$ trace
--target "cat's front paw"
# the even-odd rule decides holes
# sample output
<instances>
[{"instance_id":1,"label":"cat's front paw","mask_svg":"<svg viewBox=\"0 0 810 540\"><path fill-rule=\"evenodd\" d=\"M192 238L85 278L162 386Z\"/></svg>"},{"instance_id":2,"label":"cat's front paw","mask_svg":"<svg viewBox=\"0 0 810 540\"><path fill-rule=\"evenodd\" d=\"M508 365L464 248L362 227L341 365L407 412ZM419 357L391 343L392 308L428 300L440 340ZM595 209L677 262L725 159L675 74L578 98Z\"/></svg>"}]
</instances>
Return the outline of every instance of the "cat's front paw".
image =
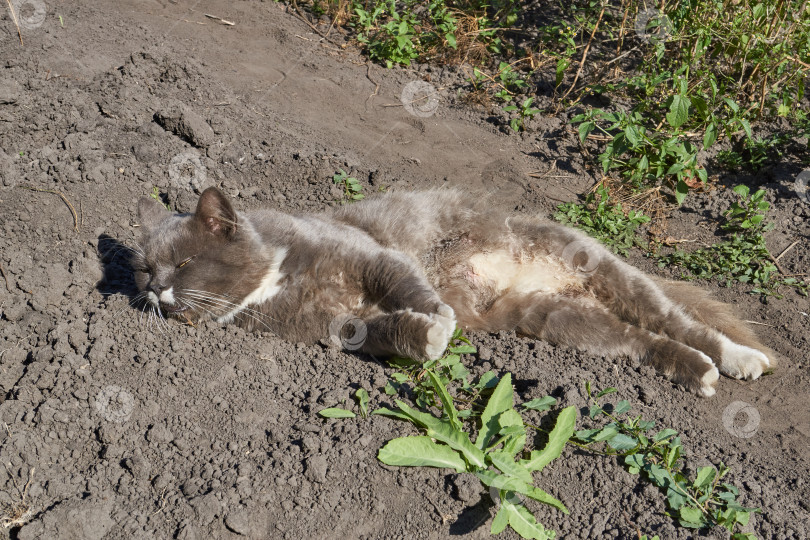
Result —
<instances>
[{"instance_id":1,"label":"cat's front paw","mask_svg":"<svg viewBox=\"0 0 810 540\"><path fill-rule=\"evenodd\" d=\"M700 351L690 348L686 348L680 355L681 361L675 378L700 396L703 397L710 397L716 394L716 390L715 386L719 379L719 373L718 369L710 357Z\"/></svg>"},{"instance_id":2,"label":"cat's front paw","mask_svg":"<svg viewBox=\"0 0 810 540\"><path fill-rule=\"evenodd\" d=\"M767 356L758 350L735 343L729 340L725 340L723 346L721 354L720 371L731 378L751 380L756 379L766 370L770 367L770 362Z\"/></svg>"},{"instance_id":3,"label":"cat's front paw","mask_svg":"<svg viewBox=\"0 0 810 540\"><path fill-rule=\"evenodd\" d=\"M697 391L698 394L703 397L710 397L716 394L715 386L719 378L719 371L710 358L706 355L699 352L699 353L703 358L706 364L706 370L700 378L699 381L699 387Z\"/></svg>"},{"instance_id":4,"label":"cat's front paw","mask_svg":"<svg viewBox=\"0 0 810 540\"><path fill-rule=\"evenodd\" d=\"M453 309L449 305L444 304L440 305L435 314L431 316L434 319L452 336L456 328L457 324L456 317Z\"/></svg>"},{"instance_id":5,"label":"cat's front paw","mask_svg":"<svg viewBox=\"0 0 810 540\"><path fill-rule=\"evenodd\" d=\"M431 360L439 358L443 355L456 328L456 320L454 311L450 306L442 304L435 313L430 315L430 321L427 334L427 341L425 349L425 355Z\"/></svg>"}]
</instances>

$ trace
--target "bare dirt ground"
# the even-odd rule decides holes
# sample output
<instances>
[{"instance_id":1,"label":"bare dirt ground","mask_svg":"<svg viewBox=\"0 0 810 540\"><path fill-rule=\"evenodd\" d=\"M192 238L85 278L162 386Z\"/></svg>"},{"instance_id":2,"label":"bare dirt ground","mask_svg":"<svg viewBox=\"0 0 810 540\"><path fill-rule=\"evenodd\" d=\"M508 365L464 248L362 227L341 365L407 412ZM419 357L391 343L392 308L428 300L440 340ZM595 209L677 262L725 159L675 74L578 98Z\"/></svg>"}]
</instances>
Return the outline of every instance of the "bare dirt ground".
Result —
<instances>
[{"instance_id":1,"label":"bare dirt ground","mask_svg":"<svg viewBox=\"0 0 810 540\"><path fill-rule=\"evenodd\" d=\"M296 344L218 324L156 326L128 303L134 288L123 247L137 239L136 201L157 186L174 209L192 210L198 188L217 184L234 197L238 209L267 206L294 211L319 211L340 198L330 178L340 168L359 178L369 196L380 189L405 190L449 184L490 195L491 204L545 216L595 183L566 116L537 116L527 134L508 134L487 119L487 113L462 104L450 86L462 77L458 67L385 70L371 65L338 35L326 42L276 2L35 1L45 13L23 12L24 48L6 11L0 19L0 356L0 501L19 521L0 532L1 538L401 538L488 537L494 503L470 481L443 470L392 468L379 464L375 453L388 439L414 432L407 425L385 418L325 420L315 414L324 406L353 406L351 395L361 386L370 391L372 407L391 403L381 390L392 369L380 362L317 345ZM679 430L692 467L723 461L733 469L728 479L742 489L741 503L762 508L749 527L762 538L807 538L810 534L810 424L809 375L810 302L792 291L765 304L741 286L727 289L706 284L756 325L765 342L785 357L777 372L752 383L721 379L716 397L700 400L643 367L624 361L613 362L509 335L472 335L480 353L467 359L472 371L512 372L522 401L552 393L564 405L586 406L582 382L614 387L646 417ZM566 538L638 538L638 530L664 538L727 537L723 531L696 532L678 527L665 513L664 497L612 460L569 448L538 477L538 484L568 505L572 515L532 506L540 521ZM807 269L810 206L793 189L797 169L777 167L756 180L767 189L776 228L768 237L774 254L799 241L780 263L797 274ZM730 200L714 192L692 197L669 221L681 237L707 237L695 218L715 222ZM435 109L408 111L400 99L407 84L428 80L440 93ZM638 256L632 260L650 271L673 275ZM236 23L231 27L204 16L206 12Z\"/></svg>"}]
</instances>

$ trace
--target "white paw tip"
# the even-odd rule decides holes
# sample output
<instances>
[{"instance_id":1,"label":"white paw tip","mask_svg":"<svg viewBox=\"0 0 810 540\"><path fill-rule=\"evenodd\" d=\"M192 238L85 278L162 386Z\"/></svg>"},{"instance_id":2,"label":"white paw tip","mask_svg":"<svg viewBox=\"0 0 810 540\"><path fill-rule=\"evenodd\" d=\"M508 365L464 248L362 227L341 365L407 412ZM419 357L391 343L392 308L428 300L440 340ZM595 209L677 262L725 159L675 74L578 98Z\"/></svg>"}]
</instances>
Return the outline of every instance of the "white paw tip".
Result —
<instances>
[{"instance_id":1,"label":"white paw tip","mask_svg":"<svg viewBox=\"0 0 810 540\"><path fill-rule=\"evenodd\" d=\"M756 379L770 366L770 362L767 356L763 353L755 349L737 344L730 341L723 346L721 369L724 374L734 378L751 380Z\"/></svg>"},{"instance_id":2,"label":"white paw tip","mask_svg":"<svg viewBox=\"0 0 810 540\"><path fill-rule=\"evenodd\" d=\"M437 310L430 318L442 326L447 334L447 340L449 341L456 328L457 324L454 311L449 305L441 305Z\"/></svg>"},{"instance_id":3,"label":"white paw tip","mask_svg":"<svg viewBox=\"0 0 810 540\"><path fill-rule=\"evenodd\" d=\"M437 314L441 316L446 318L455 319L455 314L453 308L448 305L444 304L437 309Z\"/></svg>"},{"instance_id":4,"label":"white paw tip","mask_svg":"<svg viewBox=\"0 0 810 540\"><path fill-rule=\"evenodd\" d=\"M433 360L441 357L445 350L452 334L448 335L444 327L439 323L435 323L428 329L427 336L427 344L425 348L425 353L429 359Z\"/></svg>"},{"instance_id":5,"label":"white paw tip","mask_svg":"<svg viewBox=\"0 0 810 540\"><path fill-rule=\"evenodd\" d=\"M713 367L703 375L700 380L701 386L698 392L702 397L712 397L716 392L714 385L719 379L719 370L715 367Z\"/></svg>"}]
</instances>

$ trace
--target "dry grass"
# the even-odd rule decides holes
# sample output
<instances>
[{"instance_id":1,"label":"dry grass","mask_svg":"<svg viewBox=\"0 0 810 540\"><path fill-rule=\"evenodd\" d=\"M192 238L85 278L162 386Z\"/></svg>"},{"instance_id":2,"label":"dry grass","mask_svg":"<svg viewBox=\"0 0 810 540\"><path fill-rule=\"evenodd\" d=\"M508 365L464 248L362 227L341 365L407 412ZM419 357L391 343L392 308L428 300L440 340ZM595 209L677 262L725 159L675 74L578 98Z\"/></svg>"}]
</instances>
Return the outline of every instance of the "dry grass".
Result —
<instances>
[{"instance_id":1,"label":"dry grass","mask_svg":"<svg viewBox=\"0 0 810 540\"><path fill-rule=\"evenodd\" d=\"M622 210L626 213L632 210L639 211L650 218L648 229L650 235L656 240L660 240L665 237L667 229L667 217L673 208L672 204L668 203L663 195L661 186L649 188L642 191L636 191L618 178L604 177L601 181L592 187L590 192L594 192L601 184L609 191L611 201L621 204Z\"/></svg>"},{"instance_id":2,"label":"dry grass","mask_svg":"<svg viewBox=\"0 0 810 540\"><path fill-rule=\"evenodd\" d=\"M34 511L28 499L28 491L34 475L35 468L29 469L29 479L21 490L14 476L10 470L8 465L4 465L20 497L20 501L2 505L2 514L0 517L0 525L7 529L13 527L19 527L27 523L34 515Z\"/></svg>"}]
</instances>

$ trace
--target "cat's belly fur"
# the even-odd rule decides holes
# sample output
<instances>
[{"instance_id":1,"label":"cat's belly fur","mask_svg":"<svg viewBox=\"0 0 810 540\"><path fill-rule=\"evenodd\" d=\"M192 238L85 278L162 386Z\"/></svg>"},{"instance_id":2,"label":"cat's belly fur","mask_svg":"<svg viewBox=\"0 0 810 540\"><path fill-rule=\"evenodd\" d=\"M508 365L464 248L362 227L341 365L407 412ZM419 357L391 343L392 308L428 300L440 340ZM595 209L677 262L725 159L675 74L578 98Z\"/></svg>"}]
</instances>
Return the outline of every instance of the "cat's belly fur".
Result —
<instances>
[{"instance_id":1,"label":"cat's belly fur","mask_svg":"<svg viewBox=\"0 0 810 540\"><path fill-rule=\"evenodd\" d=\"M505 250L500 250L489 253L479 253L470 257L468 279L473 287L485 286L492 289L493 294L501 294L508 291L520 294L539 293L553 294L583 287L582 279L569 271L558 257L544 256L518 261L513 254Z\"/></svg>"}]
</instances>

